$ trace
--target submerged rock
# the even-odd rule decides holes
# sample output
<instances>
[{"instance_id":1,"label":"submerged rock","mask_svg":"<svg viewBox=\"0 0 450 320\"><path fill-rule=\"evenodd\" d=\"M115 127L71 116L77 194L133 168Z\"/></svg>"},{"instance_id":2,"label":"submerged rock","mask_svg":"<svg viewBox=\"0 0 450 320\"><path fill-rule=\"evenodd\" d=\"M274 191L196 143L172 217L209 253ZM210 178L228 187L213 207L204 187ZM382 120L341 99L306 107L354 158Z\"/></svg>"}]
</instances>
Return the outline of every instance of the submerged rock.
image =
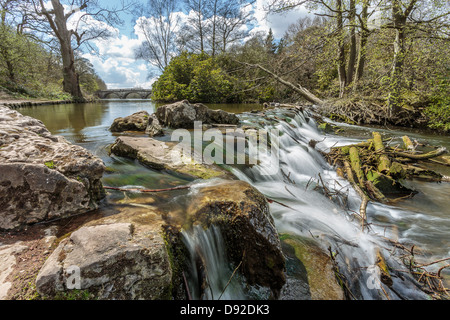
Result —
<instances>
[{"instance_id":1,"label":"submerged rock","mask_svg":"<svg viewBox=\"0 0 450 320\"><path fill-rule=\"evenodd\" d=\"M102 160L80 146L73 145L62 137L54 136L49 132L41 121L21 114L0 105L0 229L18 229L32 223L64 217L89 211L97 208L99 200L105 196L101 180L105 167Z\"/></svg>"},{"instance_id":2,"label":"submerged rock","mask_svg":"<svg viewBox=\"0 0 450 320\"><path fill-rule=\"evenodd\" d=\"M149 118L149 113L146 111L139 111L129 116L116 118L113 123L110 127L110 132L136 131L145 131L147 127Z\"/></svg>"},{"instance_id":3,"label":"submerged rock","mask_svg":"<svg viewBox=\"0 0 450 320\"><path fill-rule=\"evenodd\" d=\"M312 240L298 236L286 234L282 234L281 239L284 253L286 254L289 266L287 270L288 279L288 285L282 289L281 299L286 300L310 299L313 300L345 300L344 292L337 282L331 261L329 255L324 251Z\"/></svg>"},{"instance_id":4,"label":"submerged rock","mask_svg":"<svg viewBox=\"0 0 450 320\"><path fill-rule=\"evenodd\" d=\"M58 246L42 267L36 279L36 289L42 296L51 298L59 295L70 294L71 290L76 289L91 293L98 299L170 299L172 287L172 270L170 264L169 257L161 231L161 225L162 221L158 212L150 208L144 208L133 206L124 206L118 214L88 223L72 233L60 242Z\"/></svg>"},{"instance_id":5,"label":"submerged rock","mask_svg":"<svg viewBox=\"0 0 450 320\"><path fill-rule=\"evenodd\" d=\"M185 156L180 148L176 148L177 143L160 141L152 138L142 137L134 137L122 136L117 138L115 142L111 147L111 152L119 156L129 157L134 159L138 159L141 163L151 168L158 170L169 170L194 178L198 178L207 179L215 177L231 177L230 173L216 165L209 165L197 162L194 158Z\"/></svg>"},{"instance_id":6,"label":"submerged rock","mask_svg":"<svg viewBox=\"0 0 450 320\"><path fill-rule=\"evenodd\" d=\"M155 113L158 119L162 125L172 128L184 128L189 129L194 128L194 121L200 121L204 124L231 124L236 125L240 123L239 119L235 114L220 110L213 110L200 103L195 104L191 104L186 100L158 107Z\"/></svg>"}]
</instances>

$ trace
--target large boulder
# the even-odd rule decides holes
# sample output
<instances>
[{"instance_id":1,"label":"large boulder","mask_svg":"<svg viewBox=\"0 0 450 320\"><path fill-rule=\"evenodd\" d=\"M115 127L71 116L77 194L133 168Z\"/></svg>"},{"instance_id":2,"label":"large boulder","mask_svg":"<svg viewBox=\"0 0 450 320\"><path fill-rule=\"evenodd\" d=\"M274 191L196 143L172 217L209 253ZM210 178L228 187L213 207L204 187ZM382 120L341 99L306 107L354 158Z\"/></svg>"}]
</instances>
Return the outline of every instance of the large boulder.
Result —
<instances>
[{"instance_id":1,"label":"large boulder","mask_svg":"<svg viewBox=\"0 0 450 320\"><path fill-rule=\"evenodd\" d=\"M41 121L22 115L16 111L0 106L0 229L7 230L18 229L30 224L42 221L65 217L86 212L98 208L98 203L105 195L101 181L105 167L103 161L83 148L72 144L62 137L54 136L49 132Z\"/></svg>"},{"instance_id":2,"label":"large boulder","mask_svg":"<svg viewBox=\"0 0 450 320\"><path fill-rule=\"evenodd\" d=\"M221 110L213 110L204 105L199 103L195 104L191 104L186 100L158 107L155 113L158 119L162 125L172 128L182 128L189 129L194 128L194 121L200 121L204 124L232 124L236 125L240 122L238 117L234 114Z\"/></svg>"},{"instance_id":3,"label":"large boulder","mask_svg":"<svg viewBox=\"0 0 450 320\"><path fill-rule=\"evenodd\" d=\"M254 284L270 288L276 298L285 282L285 259L282 252L281 245L266 198L256 189L246 182L229 180L216 180L213 185L208 185L197 188L193 192L187 212L186 220L180 223L186 229L189 225L200 224L205 227L212 225L218 226L222 233L227 250L228 258L236 266L242 263L240 270L250 285ZM175 217L172 222L176 221Z\"/></svg>"},{"instance_id":4,"label":"large boulder","mask_svg":"<svg viewBox=\"0 0 450 320\"><path fill-rule=\"evenodd\" d=\"M110 127L110 132L136 131L145 131L147 127L149 118L149 113L146 111L139 111L129 116L116 118Z\"/></svg>"},{"instance_id":5,"label":"large boulder","mask_svg":"<svg viewBox=\"0 0 450 320\"><path fill-rule=\"evenodd\" d=\"M161 230L162 221L158 212L152 209L133 206L125 206L120 209L120 213L88 223L72 233L61 241L42 267L36 279L36 290L44 297L54 298L56 296L70 295L72 289L76 289L86 292L98 299L144 299L148 300L163 299L170 299L172 292L172 271L168 254Z\"/></svg>"},{"instance_id":6,"label":"large boulder","mask_svg":"<svg viewBox=\"0 0 450 320\"><path fill-rule=\"evenodd\" d=\"M137 159L143 164L151 168L158 170L167 170L179 173L192 178L198 178L207 179L215 177L230 177L232 174L216 165L209 165L195 161L194 157L188 157L183 153L181 148L176 147L178 144L174 142L166 142L147 137L136 137L122 136L117 138L115 142L111 147L111 152L115 155Z\"/></svg>"}]
</instances>

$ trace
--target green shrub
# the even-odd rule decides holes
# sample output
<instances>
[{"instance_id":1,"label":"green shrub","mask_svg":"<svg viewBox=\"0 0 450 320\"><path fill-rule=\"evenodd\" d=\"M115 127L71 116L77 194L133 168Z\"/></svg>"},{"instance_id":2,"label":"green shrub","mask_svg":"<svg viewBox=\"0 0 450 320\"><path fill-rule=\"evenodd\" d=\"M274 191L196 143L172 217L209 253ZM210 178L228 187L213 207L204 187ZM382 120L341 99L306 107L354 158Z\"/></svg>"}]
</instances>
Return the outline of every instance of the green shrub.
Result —
<instances>
[{"instance_id":1,"label":"green shrub","mask_svg":"<svg viewBox=\"0 0 450 320\"><path fill-rule=\"evenodd\" d=\"M217 64L213 58L206 54L195 54L184 52L172 59L162 74L152 87L152 98L157 101L164 102L171 102L186 99L192 102L205 102L213 103L228 102L233 99L234 83L234 79L226 74Z\"/></svg>"}]
</instances>

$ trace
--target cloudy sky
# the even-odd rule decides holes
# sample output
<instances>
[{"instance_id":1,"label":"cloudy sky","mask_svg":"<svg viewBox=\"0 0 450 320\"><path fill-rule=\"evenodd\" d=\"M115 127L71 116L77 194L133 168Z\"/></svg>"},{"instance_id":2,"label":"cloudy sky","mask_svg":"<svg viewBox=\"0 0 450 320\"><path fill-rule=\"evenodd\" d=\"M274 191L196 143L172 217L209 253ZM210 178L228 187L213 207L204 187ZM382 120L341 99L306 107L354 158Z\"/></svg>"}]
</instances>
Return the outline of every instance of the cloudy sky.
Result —
<instances>
[{"instance_id":1,"label":"cloudy sky","mask_svg":"<svg viewBox=\"0 0 450 320\"><path fill-rule=\"evenodd\" d=\"M97 40L93 43L98 49L96 53L84 51L82 55L86 58L90 60L99 76L104 80L109 89L142 87L143 88L150 88L155 79L149 79L148 75L151 70L156 71L153 67L149 66L145 61L134 59L134 49L138 47L142 40L142 36L135 30L136 20L130 15L123 15L124 25L113 29L115 35L108 40L101 41ZM306 8L298 8L287 13L283 14L272 14L268 16L264 12L263 7L268 0L256 0L252 5L255 18L257 22L255 27L251 32L264 31L268 31L271 27L276 39L282 37L289 24L293 23L302 15L308 14ZM115 2L119 2L119 0L99 0L109 6ZM182 19L187 17L186 13L180 12L180 16Z\"/></svg>"}]
</instances>

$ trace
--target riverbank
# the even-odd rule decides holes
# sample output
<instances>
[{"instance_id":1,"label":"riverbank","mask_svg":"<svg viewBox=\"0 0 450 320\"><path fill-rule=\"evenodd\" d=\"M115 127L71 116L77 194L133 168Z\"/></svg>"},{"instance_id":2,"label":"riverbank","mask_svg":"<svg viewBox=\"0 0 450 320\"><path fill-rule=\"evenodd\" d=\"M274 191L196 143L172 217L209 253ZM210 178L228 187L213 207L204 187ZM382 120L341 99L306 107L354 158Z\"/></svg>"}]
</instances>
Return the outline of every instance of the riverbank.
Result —
<instances>
[{"instance_id":1,"label":"riverbank","mask_svg":"<svg viewBox=\"0 0 450 320\"><path fill-rule=\"evenodd\" d=\"M73 99L58 99L36 98L30 98L16 97L5 91L0 89L0 105L2 105L13 109L23 107L27 107L47 105L67 104L80 102ZM92 97L86 98L86 102L95 102L98 98Z\"/></svg>"}]
</instances>

